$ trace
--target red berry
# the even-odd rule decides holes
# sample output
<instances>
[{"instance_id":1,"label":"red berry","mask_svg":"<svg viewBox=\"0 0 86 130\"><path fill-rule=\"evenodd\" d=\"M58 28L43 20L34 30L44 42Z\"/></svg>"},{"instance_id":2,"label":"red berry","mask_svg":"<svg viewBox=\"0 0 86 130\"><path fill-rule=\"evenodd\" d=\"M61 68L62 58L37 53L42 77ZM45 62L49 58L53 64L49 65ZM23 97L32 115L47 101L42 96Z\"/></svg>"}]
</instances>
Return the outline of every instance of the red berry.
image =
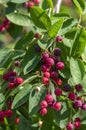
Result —
<instances>
[{"instance_id":1,"label":"red berry","mask_svg":"<svg viewBox=\"0 0 86 130\"><path fill-rule=\"evenodd\" d=\"M20 118L16 118L15 121L16 124L18 124L20 120Z\"/></svg>"},{"instance_id":2,"label":"red berry","mask_svg":"<svg viewBox=\"0 0 86 130\"><path fill-rule=\"evenodd\" d=\"M4 122L4 117L0 117L0 124L3 124Z\"/></svg>"},{"instance_id":3,"label":"red berry","mask_svg":"<svg viewBox=\"0 0 86 130\"><path fill-rule=\"evenodd\" d=\"M46 64L49 66L53 66L54 64L54 60L51 58L47 58L46 60Z\"/></svg>"},{"instance_id":4,"label":"red berry","mask_svg":"<svg viewBox=\"0 0 86 130\"><path fill-rule=\"evenodd\" d=\"M53 96L51 94L47 94L45 98L46 102L48 103L52 103L53 101Z\"/></svg>"},{"instance_id":5,"label":"red berry","mask_svg":"<svg viewBox=\"0 0 86 130\"><path fill-rule=\"evenodd\" d=\"M82 110L86 110L86 103L83 103L81 108Z\"/></svg>"},{"instance_id":6,"label":"red berry","mask_svg":"<svg viewBox=\"0 0 86 130\"><path fill-rule=\"evenodd\" d=\"M79 121L75 121L77 122L74 122L74 127L76 128L80 128L81 124Z\"/></svg>"},{"instance_id":7,"label":"red berry","mask_svg":"<svg viewBox=\"0 0 86 130\"><path fill-rule=\"evenodd\" d=\"M0 111L0 118L4 118L5 116L5 112L4 111Z\"/></svg>"},{"instance_id":8,"label":"red berry","mask_svg":"<svg viewBox=\"0 0 86 130\"><path fill-rule=\"evenodd\" d=\"M40 112L42 116L47 114L47 109L45 108L41 108Z\"/></svg>"},{"instance_id":9,"label":"red berry","mask_svg":"<svg viewBox=\"0 0 86 130\"><path fill-rule=\"evenodd\" d=\"M75 93L71 92L70 92L68 96L69 99L73 101L77 98L76 97Z\"/></svg>"},{"instance_id":10,"label":"red berry","mask_svg":"<svg viewBox=\"0 0 86 130\"><path fill-rule=\"evenodd\" d=\"M30 8L34 6L34 2L33 1L29 1L28 4L29 9Z\"/></svg>"},{"instance_id":11,"label":"red berry","mask_svg":"<svg viewBox=\"0 0 86 130\"><path fill-rule=\"evenodd\" d=\"M50 73L49 72L45 72L44 71L43 76L49 78L50 77Z\"/></svg>"},{"instance_id":12,"label":"red berry","mask_svg":"<svg viewBox=\"0 0 86 130\"><path fill-rule=\"evenodd\" d=\"M80 100L76 100L74 103L74 108L81 108L82 104L82 101Z\"/></svg>"},{"instance_id":13,"label":"red berry","mask_svg":"<svg viewBox=\"0 0 86 130\"><path fill-rule=\"evenodd\" d=\"M62 89L60 88L56 88L54 93L55 93L56 96L61 96L62 94Z\"/></svg>"},{"instance_id":14,"label":"red berry","mask_svg":"<svg viewBox=\"0 0 86 130\"><path fill-rule=\"evenodd\" d=\"M24 80L22 79L24 78L19 77L17 78L15 78L14 82L17 86L18 85L22 84Z\"/></svg>"},{"instance_id":15,"label":"red berry","mask_svg":"<svg viewBox=\"0 0 86 130\"><path fill-rule=\"evenodd\" d=\"M46 72L50 70L51 69L46 66L46 65L42 65L41 67L41 71L44 72Z\"/></svg>"},{"instance_id":16,"label":"red berry","mask_svg":"<svg viewBox=\"0 0 86 130\"><path fill-rule=\"evenodd\" d=\"M67 129L68 130L73 130L73 124L70 122L69 122L66 127Z\"/></svg>"},{"instance_id":17,"label":"red berry","mask_svg":"<svg viewBox=\"0 0 86 130\"><path fill-rule=\"evenodd\" d=\"M18 67L20 65L20 61L15 61L14 64L14 66Z\"/></svg>"},{"instance_id":18,"label":"red berry","mask_svg":"<svg viewBox=\"0 0 86 130\"><path fill-rule=\"evenodd\" d=\"M9 83L8 85L8 89L9 88L11 89L15 87L15 84L13 83Z\"/></svg>"},{"instance_id":19,"label":"red berry","mask_svg":"<svg viewBox=\"0 0 86 130\"><path fill-rule=\"evenodd\" d=\"M45 85L49 84L49 79L47 77L43 77L42 79L42 83Z\"/></svg>"},{"instance_id":20,"label":"red berry","mask_svg":"<svg viewBox=\"0 0 86 130\"><path fill-rule=\"evenodd\" d=\"M56 38L56 42L62 43L63 39L62 36L57 36Z\"/></svg>"},{"instance_id":21,"label":"red berry","mask_svg":"<svg viewBox=\"0 0 86 130\"><path fill-rule=\"evenodd\" d=\"M54 80L56 84L60 86L60 84L61 86L63 82L62 81L60 78L58 78Z\"/></svg>"},{"instance_id":22,"label":"red berry","mask_svg":"<svg viewBox=\"0 0 86 130\"><path fill-rule=\"evenodd\" d=\"M59 70L63 70L65 66L63 62L59 61L58 63L57 61L56 68Z\"/></svg>"},{"instance_id":23,"label":"red berry","mask_svg":"<svg viewBox=\"0 0 86 130\"><path fill-rule=\"evenodd\" d=\"M56 79L58 76L57 72L53 71L50 73L50 77L53 79Z\"/></svg>"},{"instance_id":24,"label":"red berry","mask_svg":"<svg viewBox=\"0 0 86 130\"><path fill-rule=\"evenodd\" d=\"M57 110L58 112L60 110L62 106L60 102L56 102L53 106L53 108Z\"/></svg>"},{"instance_id":25,"label":"red berry","mask_svg":"<svg viewBox=\"0 0 86 130\"><path fill-rule=\"evenodd\" d=\"M81 84L77 84L75 87L76 91L78 92L82 91L82 85Z\"/></svg>"},{"instance_id":26,"label":"red berry","mask_svg":"<svg viewBox=\"0 0 86 130\"><path fill-rule=\"evenodd\" d=\"M39 37L40 39L40 34L39 33L35 33L34 36L34 37L38 39Z\"/></svg>"},{"instance_id":27,"label":"red berry","mask_svg":"<svg viewBox=\"0 0 86 130\"><path fill-rule=\"evenodd\" d=\"M12 115L12 110L7 110L5 111L6 117L11 117Z\"/></svg>"},{"instance_id":28,"label":"red berry","mask_svg":"<svg viewBox=\"0 0 86 130\"><path fill-rule=\"evenodd\" d=\"M81 120L78 116L77 118L75 118L74 122L79 121L77 122L81 122Z\"/></svg>"},{"instance_id":29,"label":"red berry","mask_svg":"<svg viewBox=\"0 0 86 130\"><path fill-rule=\"evenodd\" d=\"M44 61L48 58L49 58L49 54L47 52L43 52L42 57Z\"/></svg>"},{"instance_id":30,"label":"red berry","mask_svg":"<svg viewBox=\"0 0 86 130\"><path fill-rule=\"evenodd\" d=\"M46 108L48 105L46 101L44 99L42 102L41 100L40 106L41 104L41 108Z\"/></svg>"},{"instance_id":31,"label":"red berry","mask_svg":"<svg viewBox=\"0 0 86 130\"><path fill-rule=\"evenodd\" d=\"M39 5L41 0L34 0L34 3L38 5Z\"/></svg>"}]
</instances>

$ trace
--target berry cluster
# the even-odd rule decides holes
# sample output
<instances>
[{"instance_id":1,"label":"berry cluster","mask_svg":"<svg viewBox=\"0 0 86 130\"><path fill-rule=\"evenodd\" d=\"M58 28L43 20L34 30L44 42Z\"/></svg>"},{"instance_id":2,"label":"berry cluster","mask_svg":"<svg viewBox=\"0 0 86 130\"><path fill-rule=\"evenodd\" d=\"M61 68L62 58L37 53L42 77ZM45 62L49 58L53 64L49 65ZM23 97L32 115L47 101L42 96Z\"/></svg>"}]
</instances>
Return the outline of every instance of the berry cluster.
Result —
<instances>
[{"instance_id":1,"label":"berry cluster","mask_svg":"<svg viewBox=\"0 0 86 130\"><path fill-rule=\"evenodd\" d=\"M23 3L25 4L23 5L29 9L35 5L39 5L41 1L42 0L32 0L28 2Z\"/></svg>"},{"instance_id":2,"label":"berry cluster","mask_svg":"<svg viewBox=\"0 0 86 130\"><path fill-rule=\"evenodd\" d=\"M6 30L10 27L10 22L6 17L3 22L0 26L0 32L2 32Z\"/></svg>"},{"instance_id":3,"label":"berry cluster","mask_svg":"<svg viewBox=\"0 0 86 130\"><path fill-rule=\"evenodd\" d=\"M48 111L47 110L48 108L52 108L58 111L61 110L62 105L61 104L60 102L56 102L51 94L47 94L45 97L45 99L40 102L41 109L40 110L41 115L43 115L47 114Z\"/></svg>"}]
</instances>

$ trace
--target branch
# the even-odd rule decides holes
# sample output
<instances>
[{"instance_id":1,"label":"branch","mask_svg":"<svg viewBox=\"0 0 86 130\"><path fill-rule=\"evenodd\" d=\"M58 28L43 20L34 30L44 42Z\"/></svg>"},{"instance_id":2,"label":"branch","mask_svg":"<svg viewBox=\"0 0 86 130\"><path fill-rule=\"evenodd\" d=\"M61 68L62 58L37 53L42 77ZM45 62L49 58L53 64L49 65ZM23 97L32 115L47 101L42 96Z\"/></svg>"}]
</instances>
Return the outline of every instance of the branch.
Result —
<instances>
[{"instance_id":1,"label":"branch","mask_svg":"<svg viewBox=\"0 0 86 130\"><path fill-rule=\"evenodd\" d=\"M60 12L60 8L61 6L62 0L57 0L55 7L55 13L59 13Z\"/></svg>"}]
</instances>

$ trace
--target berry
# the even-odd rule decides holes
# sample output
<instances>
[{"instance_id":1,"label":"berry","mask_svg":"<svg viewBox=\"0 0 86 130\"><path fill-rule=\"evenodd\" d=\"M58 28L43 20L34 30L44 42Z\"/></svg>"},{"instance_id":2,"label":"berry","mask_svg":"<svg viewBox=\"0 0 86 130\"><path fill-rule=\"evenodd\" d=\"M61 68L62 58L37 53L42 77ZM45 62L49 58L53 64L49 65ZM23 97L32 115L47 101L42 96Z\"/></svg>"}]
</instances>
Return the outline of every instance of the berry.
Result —
<instances>
[{"instance_id":1,"label":"berry","mask_svg":"<svg viewBox=\"0 0 86 130\"><path fill-rule=\"evenodd\" d=\"M56 84L60 86L61 84L62 86L62 80L59 78L58 78L54 80Z\"/></svg>"},{"instance_id":2,"label":"berry","mask_svg":"<svg viewBox=\"0 0 86 130\"><path fill-rule=\"evenodd\" d=\"M47 60L45 59L49 58L49 54L47 52L43 52L42 56L43 60Z\"/></svg>"},{"instance_id":3,"label":"berry","mask_svg":"<svg viewBox=\"0 0 86 130\"><path fill-rule=\"evenodd\" d=\"M24 80L22 79L24 78L19 77L17 78L15 78L14 82L17 86L18 85L22 84Z\"/></svg>"},{"instance_id":4,"label":"berry","mask_svg":"<svg viewBox=\"0 0 86 130\"><path fill-rule=\"evenodd\" d=\"M57 56L61 55L61 49L59 48L55 48L54 51L54 55Z\"/></svg>"},{"instance_id":5,"label":"berry","mask_svg":"<svg viewBox=\"0 0 86 130\"><path fill-rule=\"evenodd\" d=\"M47 109L46 108L42 108L41 107L40 112L42 116L47 114Z\"/></svg>"},{"instance_id":6,"label":"berry","mask_svg":"<svg viewBox=\"0 0 86 130\"><path fill-rule=\"evenodd\" d=\"M55 63L57 63L59 60L58 59L55 55L53 56L52 57Z\"/></svg>"},{"instance_id":7,"label":"berry","mask_svg":"<svg viewBox=\"0 0 86 130\"><path fill-rule=\"evenodd\" d=\"M62 43L63 39L62 36L57 36L56 38L56 42Z\"/></svg>"},{"instance_id":8,"label":"berry","mask_svg":"<svg viewBox=\"0 0 86 130\"><path fill-rule=\"evenodd\" d=\"M36 39L40 38L40 34L39 33L35 33L34 36Z\"/></svg>"},{"instance_id":9,"label":"berry","mask_svg":"<svg viewBox=\"0 0 86 130\"><path fill-rule=\"evenodd\" d=\"M45 85L49 84L49 79L47 77L43 77L42 79L42 83Z\"/></svg>"},{"instance_id":10,"label":"berry","mask_svg":"<svg viewBox=\"0 0 86 130\"><path fill-rule=\"evenodd\" d=\"M29 1L28 4L29 9L30 8L34 6L34 2L33 1Z\"/></svg>"},{"instance_id":11,"label":"berry","mask_svg":"<svg viewBox=\"0 0 86 130\"><path fill-rule=\"evenodd\" d=\"M42 65L41 67L41 71L44 72L46 72L50 70L51 69L46 66L46 65Z\"/></svg>"},{"instance_id":12,"label":"berry","mask_svg":"<svg viewBox=\"0 0 86 130\"><path fill-rule=\"evenodd\" d=\"M75 87L76 91L78 92L82 91L82 85L81 84L77 84Z\"/></svg>"},{"instance_id":13,"label":"berry","mask_svg":"<svg viewBox=\"0 0 86 130\"><path fill-rule=\"evenodd\" d=\"M20 65L20 61L15 61L14 64L14 66L18 67Z\"/></svg>"},{"instance_id":14,"label":"berry","mask_svg":"<svg viewBox=\"0 0 86 130\"><path fill-rule=\"evenodd\" d=\"M20 118L16 118L15 120L15 124L18 124L20 120Z\"/></svg>"},{"instance_id":15,"label":"berry","mask_svg":"<svg viewBox=\"0 0 86 130\"><path fill-rule=\"evenodd\" d=\"M76 97L75 93L71 92L70 92L68 96L69 99L73 101L77 98Z\"/></svg>"},{"instance_id":16,"label":"berry","mask_svg":"<svg viewBox=\"0 0 86 130\"><path fill-rule=\"evenodd\" d=\"M73 130L73 124L70 122L69 122L66 127L67 129L68 130Z\"/></svg>"},{"instance_id":17,"label":"berry","mask_svg":"<svg viewBox=\"0 0 86 130\"><path fill-rule=\"evenodd\" d=\"M6 110L5 115L6 113L6 117L11 117L12 115L12 110L8 109L10 110Z\"/></svg>"},{"instance_id":18,"label":"berry","mask_svg":"<svg viewBox=\"0 0 86 130\"><path fill-rule=\"evenodd\" d=\"M76 100L74 103L74 108L80 108L82 105L82 101L80 100Z\"/></svg>"},{"instance_id":19,"label":"berry","mask_svg":"<svg viewBox=\"0 0 86 130\"><path fill-rule=\"evenodd\" d=\"M50 78L48 77L50 77L50 73L49 72L45 72L43 73L44 77Z\"/></svg>"},{"instance_id":20,"label":"berry","mask_svg":"<svg viewBox=\"0 0 86 130\"><path fill-rule=\"evenodd\" d=\"M9 83L8 85L8 89L9 88L11 89L15 87L15 84L13 83Z\"/></svg>"},{"instance_id":21,"label":"berry","mask_svg":"<svg viewBox=\"0 0 86 130\"><path fill-rule=\"evenodd\" d=\"M4 118L5 116L5 115L4 111L0 111L0 118Z\"/></svg>"},{"instance_id":22,"label":"berry","mask_svg":"<svg viewBox=\"0 0 86 130\"><path fill-rule=\"evenodd\" d=\"M53 79L56 79L58 76L57 72L53 71L50 73L50 77Z\"/></svg>"},{"instance_id":23,"label":"berry","mask_svg":"<svg viewBox=\"0 0 86 130\"><path fill-rule=\"evenodd\" d=\"M47 58L46 60L46 64L49 66L53 66L54 64L54 60L51 58Z\"/></svg>"},{"instance_id":24,"label":"berry","mask_svg":"<svg viewBox=\"0 0 86 130\"><path fill-rule=\"evenodd\" d=\"M81 122L81 120L78 116L77 118L75 118L74 122L79 121L77 122Z\"/></svg>"},{"instance_id":25,"label":"berry","mask_svg":"<svg viewBox=\"0 0 86 130\"><path fill-rule=\"evenodd\" d=\"M41 0L34 0L34 3L38 5L39 5Z\"/></svg>"},{"instance_id":26,"label":"berry","mask_svg":"<svg viewBox=\"0 0 86 130\"><path fill-rule=\"evenodd\" d=\"M42 102L41 100L40 106L41 104L41 108L46 108L48 105L46 101L44 99Z\"/></svg>"},{"instance_id":27,"label":"berry","mask_svg":"<svg viewBox=\"0 0 86 130\"><path fill-rule=\"evenodd\" d=\"M64 84L63 89L66 93L67 92L71 90L71 88L69 84Z\"/></svg>"},{"instance_id":28,"label":"berry","mask_svg":"<svg viewBox=\"0 0 86 130\"><path fill-rule=\"evenodd\" d=\"M56 68L59 70L63 70L65 66L63 62L59 61L58 63L57 61Z\"/></svg>"},{"instance_id":29,"label":"berry","mask_svg":"<svg viewBox=\"0 0 86 130\"><path fill-rule=\"evenodd\" d=\"M83 103L81 108L82 110L86 110L86 103Z\"/></svg>"},{"instance_id":30,"label":"berry","mask_svg":"<svg viewBox=\"0 0 86 130\"><path fill-rule=\"evenodd\" d=\"M80 128L81 124L79 121L75 121L77 122L74 122L74 127L76 128Z\"/></svg>"},{"instance_id":31,"label":"berry","mask_svg":"<svg viewBox=\"0 0 86 130\"><path fill-rule=\"evenodd\" d=\"M8 108L10 108L11 110L12 102L13 101L9 101L7 104Z\"/></svg>"},{"instance_id":32,"label":"berry","mask_svg":"<svg viewBox=\"0 0 86 130\"><path fill-rule=\"evenodd\" d=\"M54 92L56 96L61 96L62 94L62 89L60 88L56 88Z\"/></svg>"},{"instance_id":33,"label":"berry","mask_svg":"<svg viewBox=\"0 0 86 130\"><path fill-rule=\"evenodd\" d=\"M56 102L53 106L53 108L57 110L58 112L61 108L62 107L60 102Z\"/></svg>"},{"instance_id":34,"label":"berry","mask_svg":"<svg viewBox=\"0 0 86 130\"><path fill-rule=\"evenodd\" d=\"M26 7L28 7L28 2L24 2L23 6L24 5Z\"/></svg>"},{"instance_id":35,"label":"berry","mask_svg":"<svg viewBox=\"0 0 86 130\"><path fill-rule=\"evenodd\" d=\"M41 51L41 49L39 45L36 45L35 47L35 51L38 53L42 52Z\"/></svg>"},{"instance_id":36,"label":"berry","mask_svg":"<svg viewBox=\"0 0 86 130\"><path fill-rule=\"evenodd\" d=\"M52 103L53 101L54 100L52 95L51 94L47 94L45 98L46 102L48 103Z\"/></svg>"}]
</instances>

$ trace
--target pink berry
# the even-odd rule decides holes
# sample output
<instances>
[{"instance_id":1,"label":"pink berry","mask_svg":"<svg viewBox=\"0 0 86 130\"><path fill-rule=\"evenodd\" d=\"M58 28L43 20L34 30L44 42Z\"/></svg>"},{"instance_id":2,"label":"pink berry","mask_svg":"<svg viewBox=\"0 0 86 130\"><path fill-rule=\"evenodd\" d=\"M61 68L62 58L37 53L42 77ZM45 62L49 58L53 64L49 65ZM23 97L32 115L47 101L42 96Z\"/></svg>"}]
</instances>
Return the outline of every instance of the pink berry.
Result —
<instances>
[{"instance_id":1,"label":"pink berry","mask_svg":"<svg viewBox=\"0 0 86 130\"><path fill-rule=\"evenodd\" d=\"M15 120L15 124L18 124L20 120L20 118L16 118Z\"/></svg>"},{"instance_id":2,"label":"pink berry","mask_svg":"<svg viewBox=\"0 0 86 130\"><path fill-rule=\"evenodd\" d=\"M46 102L48 103L52 103L53 101L54 100L52 95L51 94L47 94L45 98Z\"/></svg>"},{"instance_id":3,"label":"pink berry","mask_svg":"<svg viewBox=\"0 0 86 130\"><path fill-rule=\"evenodd\" d=\"M43 60L47 60L45 59L49 58L49 54L47 52L43 52L42 56Z\"/></svg>"},{"instance_id":4,"label":"pink berry","mask_svg":"<svg viewBox=\"0 0 86 130\"><path fill-rule=\"evenodd\" d=\"M34 2L33 1L29 1L28 4L29 9L30 8L34 6Z\"/></svg>"},{"instance_id":5,"label":"pink berry","mask_svg":"<svg viewBox=\"0 0 86 130\"><path fill-rule=\"evenodd\" d=\"M36 39L40 38L40 34L39 33L35 33L34 36Z\"/></svg>"},{"instance_id":6,"label":"pink berry","mask_svg":"<svg viewBox=\"0 0 86 130\"><path fill-rule=\"evenodd\" d=\"M54 64L54 60L51 58L47 58L46 60L46 64L49 66L53 66Z\"/></svg>"},{"instance_id":7,"label":"pink berry","mask_svg":"<svg viewBox=\"0 0 86 130\"><path fill-rule=\"evenodd\" d=\"M50 77L53 79L57 79L58 75L56 71L52 71L51 73L50 71Z\"/></svg>"},{"instance_id":8,"label":"pink berry","mask_svg":"<svg viewBox=\"0 0 86 130\"><path fill-rule=\"evenodd\" d=\"M82 105L82 101L80 100L76 100L74 103L74 108L80 108Z\"/></svg>"},{"instance_id":9,"label":"pink berry","mask_svg":"<svg viewBox=\"0 0 86 130\"><path fill-rule=\"evenodd\" d=\"M56 42L62 43L63 39L62 36L57 36L56 38Z\"/></svg>"},{"instance_id":10,"label":"pink berry","mask_svg":"<svg viewBox=\"0 0 86 130\"><path fill-rule=\"evenodd\" d=\"M28 7L28 2L24 2L23 6L24 5L26 7Z\"/></svg>"},{"instance_id":11,"label":"pink berry","mask_svg":"<svg viewBox=\"0 0 86 130\"><path fill-rule=\"evenodd\" d=\"M14 64L14 66L18 67L20 65L20 61L15 61Z\"/></svg>"},{"instance_id":12,"label":"pink berry","mask_svg":"<svg viewBox=\"0 0 86 130\"><path fill-rule=\"evenodd\" d=\"M51 69L46 66L46 65L42 65L41 67L41 71L44 72L46 72L50 70Z\"/></svg>"},{"instance_id":13,"label":"pink berry","mask_svg":"<svg viewBox=\"0 0 86 130\"><path fill-rule=\"evenodd\" d=\"M34 0L34 3L38 5L39 5L41 0Z\"/></svg>"},{"instance_id":14,"label":"pink berry","mask_svg":"<svg viewBox=\"0 0 86 130\"><path fill-rule=\"evenodd\" d=\"M45 85L49 84L49 79L47 77L43 77L42 79L42 83Z\"/></svg>"},{"instance_id":15,"label":"pink berry","mask_svg":"<svg viewBox=\"0 0 86 130\"><path fill-rule=\"evenodd\" d=\"M46 108L42 108L41 107L40 112L42 116L47 114L47 109Z\"/></svg>"},{"instance_id":16,"label":"pink berry","mask_svg":"<svg viewBox=\"0 0 86 130\"><path fill-rule=\"evenodd\" d=\"M60 78L58 78L54 80L56 84L60 86L60 84L61 86L63 82L62 81Z\"/></svg>"},{"instance_id":17,"label":"pink berry","mask_svg":"<svg viewBox=\"0 0 86 130\"><path fill-rule=\"evenodd\" d=\"M68 130L73 130L73 124L70 122L69 122L66 127L67 129Z\"/></svg>"},{"instance_id":18,"label":"pink berry","mask_svg":"<svg viewBox=\"0 0 86 130\"><path fill-rule=\"evenodd\" d=\"M57 110L57 111L61 110L62 105L61 104L60 102L56 102L53 106L53 108Z\"/></svg>"},{"instance_id":19,"label":"pink berry","mask_svg":"<svg viewBox=\"0 0 86 130\"><path fill-rule=\"evenodd\" d=\"M45 72L44 71L43 76L49 78L50 77L50 73L49 72Z\"/></svg>"},{"instance_id":20,"label":"pink berry","mask_svg":"<svg viewBox=\"0 0 86 130\"><path fill-rule=\"evenodd\" d=\"M77 84L75 87L76 91L78 92L82 91L82 85L81 84Z\"/></svg>"},{"instance_id":21,"label":"pink berry","mask_svg":"<svg viewBox=\"0 0 86 130\"><path fill-rule=\"evenodd\" d=\"M61 96L62 94L62 89L60 88L56 88L54 93L55 93L56 96Z\"/></svg>"},{"instance_id":22,"label":"pink berry","mask_svg":"<svg viewBox=\"0 0 86 130\"><path fill-rule=\"evenodd\" d=\"M77 122L74 122L74 126L76 129L80 128L81 124L79 121L75 121Z\"/></svg>"},{"instance_id":23,"label":"pink berry","mask_svg":"<svg viewBox=\"0 0 86 130\"><path fill-rule=\"evenodd\" d=\"M11 88L15 88L15 84L13 83L9 83L8 86L8 88L13 89Z\"/></svg>"},{"instance_id":24,"label":"pink berry","mask_svg":"<svg viewBox=\"0 0 86 130\"><path fill-rule=\"evenodd\" d=\"M68 96L69 99L73 101L77 98L76 97L75 93L71 92L70 92Z\"/></svg>"},{"instance_id":25,"label":"pink berry","mask_svg":"<svg viewBox=\"0 0 86 130\"><path fill-rule=\"evenodd\" d=\"M24 80L22 79L24 78L19 77L17 79L16 77L14 81L16 85L18 85L22 84Z\"/></svg>"},{"instance_id":26,"label":"pink berry","mask_svg":"<svg viewBox=\"0 0 86 130\"><path fill-rule=\"evenodd\" d=\"M6 112L6 117L11 117L12 115L12 110L6 110L5 114Z\"/></svg>"},{"instance_id":27,"label":"pink berry","mask_svg":"<svg viewBox=\"0 0 86 130\"><path fill-rule=\"evenodd\" d=\"M40 104L41 106L41 108L46 108L48 105L46 101L44 100L42 100Z\"/></svg>"},{"instance_id":28,"label":"pink berry","mask_svg":"<svg viewBox=\"0 0 86 130\"><path fill-rule=\"evenodd\" d=\"M86 103L83 103L81 108L82 110L86 110Z\"/></svg>"},{"instance_id":29,"label":"pink berry","mask_svg":"<svg viewBox=\"0 0 86 130\"><path fill-rule=\"evenodd\" d=\"M59 61L58 63L57 61L56 68L59 70L63 70L65 66L63 62Z\"/></svg>"}]
</instances>

